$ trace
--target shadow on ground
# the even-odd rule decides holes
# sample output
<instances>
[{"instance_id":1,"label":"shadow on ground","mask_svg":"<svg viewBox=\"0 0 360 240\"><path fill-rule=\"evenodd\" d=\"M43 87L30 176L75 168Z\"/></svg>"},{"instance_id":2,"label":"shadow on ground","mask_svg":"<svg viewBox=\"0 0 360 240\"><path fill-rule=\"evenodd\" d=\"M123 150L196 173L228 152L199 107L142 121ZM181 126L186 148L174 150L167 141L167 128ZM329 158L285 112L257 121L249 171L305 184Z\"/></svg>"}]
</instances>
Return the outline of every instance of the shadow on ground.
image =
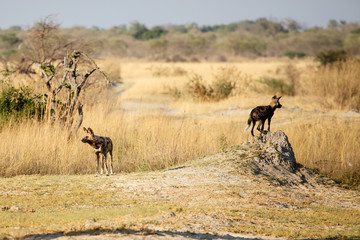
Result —
<instances>
[{"instance_id":1,"label":"shadow on ground","mask_svg":"<svg viewBox=\"0 0 360 240\"><path fill-rule=\"evenodd\" d=\"M121 239L186 239L203 239L234 240L281 240L287 238L280 238L264 236L265 237L258 236L254 236L229 233L222 234L202 233L189 232L173 231L157 231L146 229L148 230L135 230L123 228L121 229L95 229L80 231L63 232L59 232L48 234L41 234L27 235L22 239L31 240L35 240L44 239L48 240L61 238L62 239L112 239L116 238ZM360 240L360 237L338 237L340 238L335 238L317 239L320 240L334 240L338 239L347 240Z\"/></svg>"},{"instance_id":2,"label":"shadow on ground","mask_svg":"<svg viewBox=\"0 0 360 240\"><path fill-rule=\"evenodd\" d=\"M48 234L41 234L27 235L22 239L31 240L48 239L46 240L62 238L63 239L111 239L117 238L122 239L167 239L171 238L178 239L202 239L237 240L244 240L281 239L281 238L264 237L240 236L235 236L228 234L221 235L208 233L183 232L179 231L164 231L142 230L134 230L122 228L113 230L111 229L96 229L80 231L63 232L59 232Z\"/></svg>"}]
</instances>

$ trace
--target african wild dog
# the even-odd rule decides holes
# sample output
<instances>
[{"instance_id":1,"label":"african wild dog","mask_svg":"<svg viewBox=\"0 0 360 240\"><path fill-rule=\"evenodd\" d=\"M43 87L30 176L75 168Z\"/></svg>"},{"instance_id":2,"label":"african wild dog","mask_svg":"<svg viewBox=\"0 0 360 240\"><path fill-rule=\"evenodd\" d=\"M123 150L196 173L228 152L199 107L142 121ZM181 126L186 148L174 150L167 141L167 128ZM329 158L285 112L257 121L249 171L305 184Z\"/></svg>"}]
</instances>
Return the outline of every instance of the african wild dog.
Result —
<instances>
[{"instance_id":1,"label":"african wild dog","mask_svg":"<svg viewBox=\"0 0 360 240\"><path fill-rule=\"evenodd\" d=\"M246 129L250 127L252 121L253 125L251 131L252 136L254 136L253 130L257 121L261 121L258 126L257 130L264 134L264 125L266 120L268 120L268 131L270 131L270 127L271 119L273 115L276 108L281 108L282 106L278 100L282 97L273 96L271 103L267 106L258 106L251 111L248 121L248 125Z\"/></svg>"},{"instance_id":2,"label":"african wild dog","mask_svg":"<svg viewBox=\"0 0 360 240\"><path fill-rule=\"evenodd\" d=\"M98 176L99 172L100 158L100 154L104 155L103 156L101 166L101 173L99 174L103 174L103 169L105 168L106 173L107 177L109 174L107 160L107 154L109 153L111 158L110 165L110 173L113 174L113 155L112 157L113 145L112 140L108 137L96 136L91 128L86 129L85 126L83 129L88 135L84 137L81 141L84 143L87 143L95 149L96 158L97 162L97 171L96 176Z\"/></svg>"}]
</instances>

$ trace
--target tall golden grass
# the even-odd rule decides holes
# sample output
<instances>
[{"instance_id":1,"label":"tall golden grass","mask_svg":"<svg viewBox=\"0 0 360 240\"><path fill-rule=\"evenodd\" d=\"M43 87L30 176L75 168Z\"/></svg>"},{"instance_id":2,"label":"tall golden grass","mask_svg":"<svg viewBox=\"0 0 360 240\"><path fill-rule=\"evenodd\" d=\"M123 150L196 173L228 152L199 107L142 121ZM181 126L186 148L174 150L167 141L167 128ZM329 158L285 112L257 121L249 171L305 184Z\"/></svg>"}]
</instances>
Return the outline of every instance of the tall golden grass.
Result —
<instances>
[{"instance_id":1,"label":"tall golden grass","mask_svg":"<svg viewBox=\"0 0 360 240\"><path fill-rule=\"evenodd\" d=\"M262 95L263 85L256 90L255 86L261 84L256 80L259 76L275 73L271 70L284 66L284 62L269 63L259 62L231 64L231 68L235 68L247 75L247 81L253 81L248 89L242 89L229 98L218 102L193 102L190 98L172 102L170 97L164 96L165 86L179 87L188 81L187 73L195 72L202 75L206 81L211 82L212 77L220 67L228 67L230 64L210 63L147 63L141 62L125 63L112 59L101 64L105 69L109 68L115 78L119 79L119 73L123 74L122 78L130 87L119 97L109 92L95 90L85 91L84 100L84 119L83 126L92 128L97 135L108 136L114 141L115 172L125 172L161 169L183 163L189 160L222 150L231 145L238 145L247 140L250 134L241 132L246 123L247 113L232 117L214 113L234 105L244 109L249 109L257 105L267 103L272 95L268 93ZM13 176L23 174L78 174L95 173L95 155L88 145L81 143L82 132L78 132L78 137L68 140L68 135L59 125L26 119L20 122L11 122L1 128L0 135L0 176ZM340 117L331 119L326 115L314 114L308 116L306 122L298 122L280 126L288 136L294 149L298 162L340 179L344 176L359 176L360 168L357 140L360 132L359 118L345 120ZM282 100L284 106L298 105L306 110L324 106L323 111L358 108L360 69L358 62L352 60L330 68L306 67L307 62L297 63L296 67L302 72L301 78L297 80L297 97L284 96ZM180 114L172 115L143 111L139 108L135 113L123 112L120 102L137 100L145 102L155 100L168 102L169 106L177 108ZM182 74L153 74L151 69L160 70L156 67L174 69L182 69ZM280 129L273 120L272 131ZM282 115L275 114L280 120ZM121 65L121 71L116 70Z\"/></svg>"},{"instance_id":2,"label":"tall golden grass","mask_svg":"<svg viewBox=\"0 0 360 240\"><path fill-rule=\"evenodd\" d=\"M108 136L114 141L114 164L116 172L126 172L161 169L170 167L207 154L216 152L229 145L245 141L244 135L235 134L236 123L217 119L209 120L197 120L181 117L176 117L156 114L152 115L143 115L133 114L125 115L118 111L110 112L105 110L107 106L95 106L87 110L83 126L91 127L97 135ZM78 137L68 140L68 133L59 125L31 120L24 120L21 124L11 123L0 132L0 156L0 176L12 176L24 174L78 174L95 173L95 155L92 148L86 144L83 144L80 140L86 133L79 132Z\"/></svg>"},{"instance_id":3,"label":"tall golden grass","mask_svg":"<svg viewBox=\"0 0 360 240\"><path fill-rule=\"evenodd\" d=\"M239 145L248 139L248 133L241 132L246 122L240 123L231 119L193 119L160 115L125 115L118 112L101 114L97 106L89 110L83 126L92 127L96 134L112 137L114 144L114 164L116 173L125 172L164 169L205 155L223 150L232 145ZM19 124L11 124L0 132L0 156L0 175L6 177L25 174L84 174L95 173L95 155L91 147L80 142L80 138L85 134L79 133L79 137L68 141L67 132L57 125L30 120L26 120ZM360 135L360 126L359 121L352 121L339 118L330 119L322 118L310 123L299 123L282 127L283 131L287 134L294 149L297 162L340 180L349 181L354 177L358 181L357 174L360 170L360 163L358 159L360 152L356 138ZM274 131L280 127L273 127Z\"/></svg>"},{"instance_id":4,"label":"tall golden grass","mask_svg":"<svg viewBox=\"0 0 360 240\"><path fill-rule=\"evenodd\" d=\"M346 61L342 61L323 67L315 67L313 66L306 70L306 74L304 75L302 88L306 95L311 95L319 97L319 101L323 104L323 106L329 109L360 109L360 61L357 59L351 59Z\"/></svg>"},{"instance_id":5,"label":"tall golden grass","mask_svg":"<svg viewBox=\"0 0 360 240\"><path fill-rule=\"evenodd\" d=\"M360 133L360 121L345 119L341 117L321 117L323 118L314 119L309 123L300 123L293 126L288 126L283 129L286 132L293 147L297 161L305 166L318 171L340 181L354 185L360 183L360 163L359 158L360 150L358 140Z\"/></svg>"}]
</instances>

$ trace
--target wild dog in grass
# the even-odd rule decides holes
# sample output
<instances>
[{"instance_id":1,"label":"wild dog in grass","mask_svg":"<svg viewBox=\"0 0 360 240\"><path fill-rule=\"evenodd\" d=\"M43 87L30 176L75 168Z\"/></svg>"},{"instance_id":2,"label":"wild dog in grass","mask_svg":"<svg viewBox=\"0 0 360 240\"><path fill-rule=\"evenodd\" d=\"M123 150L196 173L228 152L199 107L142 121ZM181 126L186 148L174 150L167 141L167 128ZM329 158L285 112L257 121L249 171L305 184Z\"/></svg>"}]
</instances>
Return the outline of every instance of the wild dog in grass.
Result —
<instances>
[{"instance_id":1,"label":"wild dog in grass","mask_svg":"<svg viewBox=\"0 0 360 240\"><path fill-rule=\"evenodd\" d=\"M251 131L252 136L254 136L253 130L257 121L261 121L256 129L262 133L266 133L264 131L264 125L266 120L268 120L268 130L266 131L270 131L270 127L271 119L274 114L274 112L277 108L281 108L282 106L279 101L281 97L277 97L278 96L274 95L270 104L271 105L263 106L258 106L251 111L248 121L248 124L245 130L249 128L252 122L253 124Z\"/></svg>"},{"instance_id":2,"label":"wild dog in grass","mask_svg":"<svg viewBox=\"0 0 360 240\"><path fill-rule=\"evenodd\" d=\"M107 160L107 154L109 153L111 158L110 163L110 170L111 176L113 173L113 157L112 153L113 149L113 145L112 140L108 137L96 136L91 128L86 129L84 126L83 130L88 134L81 140L83 143L87 143L95 149L96 158L97 164L97 171L96 176L100 175L99 174L100 156L101 153L102 155L101 170L100 174L102 175L103 173L104 167L105 169L107 177L109 174Z\"/></svg>"}]
</instances>

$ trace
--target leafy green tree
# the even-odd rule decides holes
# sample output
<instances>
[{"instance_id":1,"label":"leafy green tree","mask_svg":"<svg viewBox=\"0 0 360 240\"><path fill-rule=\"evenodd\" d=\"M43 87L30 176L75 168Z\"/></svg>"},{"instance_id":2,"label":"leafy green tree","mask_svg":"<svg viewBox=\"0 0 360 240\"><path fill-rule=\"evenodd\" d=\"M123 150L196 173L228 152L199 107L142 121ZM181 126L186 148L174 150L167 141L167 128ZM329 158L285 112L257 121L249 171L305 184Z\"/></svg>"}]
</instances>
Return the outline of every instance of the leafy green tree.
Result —
<instances>
[{"instance_id":1,"label":"leafy green tree","mask_svg":"<svg viewBox=\"0 0 360 240\"><path fill-rule=\"evenodd\" d=\"M238 31L238 24L236 23L229 23L231 24L223 25L225 24L221 25L216 25L213 27L214 31L224 34L225 34L236 31L237 29Z\"/></svg>"},{"instance_id":2,"label":"leafy green tree","mask_svg":"<svg viewBox=\"0 0 360 240\"><path fill-rule=\"evenodd\" d=\"M184 25L180 25L176 26L173 26L171 27L171 31L177 33L186 33L190 30Z\"/></svg>"},{"instance_id":3,"label":"leafy green tree","mask_svg":"<svg viewBox=\"0 0 360 240\"><path fill-rule=\"evenodd\" d=\"M14 46L16 44L20 43L21 41L16 35L15 33L4 33L6 34L1 34L0 37L0 41L4 43L9 45L10 46Z\"/></svg>"},{"instance_id":4,"label":"leafy green tree","mask_svg":"<svg viewBox=\"0 0 360 240\"><path fill-rule=\"evenodd\" d=\"M131 23L128 31L130 35L136 39L140 40L143 39L143 34L147 32L148 31L147 27L143 24L138 23L140 22L135 21Z\"/></svg>"},{"instance_id":5,"label":"leafy green tree","mask_svg":"<svg viewBox=\"0 0 360 240\"><path fill-rule=\"evenodd\" d=\"M16 33L11 32L7 32L3 34L0 34L0 61L2 65L2 69L4 73L10 73L10 69L9 71L10 66L9 62L13 60L16 55L18 51L18 47L21 42L21 39L17 37Z\"/></svg>"},{"instance_id":6,"label":"leafy green tree","mask_svg":"<svg viewBox=\"0 0 360 240\"><path fill-rule=\"evenodd\" d=\"M284 28L282 24L274 21L271 21L265 18L260 18L256 20L253 25L254 25L254 33L260 33L266 35L271 35L273 36L278 33L282 32L286 32L288 31Z\"/></svg>"},{"instance_id":7,"label":"leafy green tree","mask_svg":"<svg viewBox=\"0 0 360 240\"><path fill-rule=\"evenodd\" d=\"M233 55L243 55L252 57L255 56L259 56L263 55L263 54L266 49L266 44L260 40L252 36L248 35L241 35L235 34L228 37L224 44L225 45L225 49L231 53Z\"/></svg>"},{"instance_id":8,"label":"leafy green tree","mask_svg":"<svg viewBox=\"0 0 360 240\"><path fill-rule=\"evenodd\" d=\"M357 28L349 33L346 37L345 41L344 42L344 50L345 48L348 54L351 55L355 56L359 54L360 54L360 28Z\"/></svg>"},{"instance_id":9,"label":"leafy green tree","mask_svg":"<svg viewBox=\"0 0 360 240\"><path fill-rule=\"evenodd\" d=\"M331 29L338 28L339 26L339 24L336 20L332 19L330 20L329 21L327 25L328 28Z\"/></svg>"},{"instance_id":10,"label":"leafy green tree","mask_svg":"<svg viewBox=\"0 0 360 240\"><path fill-rule=\"evenodd\" d=\"M289 18L285 20L285 26L288 31L293 32L299 32L302 28L300 24L296 21L292 19Z\"/></svg>"},{"instance_id":11,"label":"leafy green tree","mask_svg":"<svg viewBox=\"0 0 360 240\"><path fill-rule=\"evenodd\" d=\"M156 26L149 30L144 32L141 37L141 39L147 40L161 37L161 36L166 34L166 30L165 30L161 27L160 26Z\"/></svg>"},{"instance_id":12,"label":"leafy green tree","mask_svg":"<svg viewBox=\"0 0 360 240\"><path fill-rule=\"evenodd\" d=\"M210 32L214 31L214 27L207 25L205 26L200 27L200 31L203 32Z\"/></svg>"}]
</instances>

